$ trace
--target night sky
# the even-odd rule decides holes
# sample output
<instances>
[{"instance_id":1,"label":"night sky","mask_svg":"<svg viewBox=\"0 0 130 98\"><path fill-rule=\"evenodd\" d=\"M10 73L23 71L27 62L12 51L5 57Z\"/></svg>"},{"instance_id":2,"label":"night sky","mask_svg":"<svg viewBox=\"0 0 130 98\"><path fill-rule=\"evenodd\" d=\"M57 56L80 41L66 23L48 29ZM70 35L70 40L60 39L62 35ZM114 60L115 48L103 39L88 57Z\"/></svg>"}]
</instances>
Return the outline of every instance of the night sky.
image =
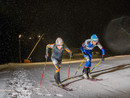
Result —
<instances>
[{"instance_id":1,"label":"night sky","mask_svg":"<svg viewBox=\"0 0 130 98\"><path fill-rule=\"evenodd\" d=\"M19 34L22 34L21 42L22 58L23 59L27 58L28 55L38 39L37 37L40 33L40 35L44 33L44 38L41 40L33 54L34 57L37 58L36 61L41 61L44 57L46 44L50 43L54 43L56 38L60 36L70 48L79 48L81 44L85 39L90 38L90 36L94 33L98 35L100 39L101 44L105 46L103 35L109 22L113 19L118 18L124 16L130 16L130 1L128 0L0 0L0 60L1 58L0 63L11 62L18 62L19 58L18 57L19 48L18 37ZM29 38L30 37L33 39L29 40Z\"/></svg>"}]
</instances>

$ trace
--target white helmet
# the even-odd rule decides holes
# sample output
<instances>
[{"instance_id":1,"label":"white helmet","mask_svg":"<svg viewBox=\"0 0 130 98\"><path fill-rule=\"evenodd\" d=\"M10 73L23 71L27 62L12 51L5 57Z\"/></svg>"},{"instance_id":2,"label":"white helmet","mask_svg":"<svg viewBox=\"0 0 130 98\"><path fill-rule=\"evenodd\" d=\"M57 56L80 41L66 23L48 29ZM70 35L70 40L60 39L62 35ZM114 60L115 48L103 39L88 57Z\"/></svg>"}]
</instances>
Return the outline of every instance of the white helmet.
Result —
<instances>
[{"instance_id":1,"label":"white helmet","mask_svg":"<svg viewBox=\"0 0 130 98\"><path fill-rule=\"evenodd\" d=\"M59 37L57 38L55 43L57 44L55 45L63 45L64 43L62 39L62 38Z\"/></svg>"}]
</instances>

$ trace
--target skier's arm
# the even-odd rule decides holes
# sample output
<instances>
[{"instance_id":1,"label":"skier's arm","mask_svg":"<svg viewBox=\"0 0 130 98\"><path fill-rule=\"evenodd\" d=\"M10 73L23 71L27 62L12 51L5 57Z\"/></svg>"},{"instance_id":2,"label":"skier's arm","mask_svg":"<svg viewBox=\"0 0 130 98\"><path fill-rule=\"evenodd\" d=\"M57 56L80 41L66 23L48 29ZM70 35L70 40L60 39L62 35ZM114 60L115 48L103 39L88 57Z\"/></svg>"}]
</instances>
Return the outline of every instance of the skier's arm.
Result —
<instances>
[{"instance_id":1,"label":"skier's arm","mask_svg":"<svg viewBox=\"0 0 130 98\"><path fill-rule=\"evenodd\" d=\"M85 41L82 45L83 48L85 48L88 44L90 41L90 39L89 39L85 40Z\"/></svg>"},{"instance_id":2,"label":"skier's arm","mask_svg":"<svg viewBox=\"0 0 130 98\"><path fill-rule=\"evenodd\" d=\"M100 48L101 52L102 50L102 55L105 55L105 50L104 49L100 43L99 42L97 46Z\"/></svg>"},{"instance_id":3,"label":"skier's arm","mask_svg":"<svg viewBox=\"0 0 130 98\"><path fill-rule=\"evenodd\" d=\"M80 49L83 54L84 54L84 52L83 45L81 45Z\"/></svg>"},{"instance_id":4,"label":"skier's arm","mask_svg":"<svg viewBox=\"0 0 130 98\"><path fill-rule=\"evenodd\" d=\"M105 55L105 51L103 47L101 49L102 51L102 55Z\"/></svg>"},{"instance_id":5,"label":"skier's arm","mask_svg":"<svg viewBox=\"0 0 130 98\"><path fill-rule=\"evenodd\" d=\"M81 46L81 48L80 48L83 54L85 54L84 50L87 46L90 41L90 39L89 39L85 40L85 41Z\"/></svg>"},{"instance_id":6,"label":"skier's arm","mask_svg":"<svg viewBox=\"0 0 130 98\"><path fill-rule=\"evenodd\" d=\"M67 46L65 49L68 53L72 53L72 52Z\"/></svg>"},{"instance_id":7,"label":"skier's arm","mask_svg":"<svg viewBox=\"0 0 130 98\"><path fill-rule=\"evenodd\" d=\"M53 45L55 44L48 44L46 47L46 54L48 57L48 52L49 48L53 48Z\"/></svg>"},{"instance_id":8,"label":"skier's arm","mask_svg":"<svg viewBox=\"0 0 130 98\"><path fill-rule=\"evenodd\" d=\"M100 43L99 42L97 46L101 49L102 53L102 59L100 60L104 61L105 50L104 49Z\"/></svg>"},{"instance_id":9,"label":"skier's arm","mask_svg":"<svg viewBox=\"0 0 130 98\"><path fill-rule=\"evenodd\" d=\"M85 42L81 45L81 47L80 48L82 53L84 54L84 47L86 47Z\"/></svg>"},{"instance_id":10,"label":"skier's arm","mask_svg":"<svg viewBox=\"0 0 130 98\"><path fill-rule=\"evenodd\" d=\"M70 57L72 57L72 52L66 45L64 49L70 54Z\"/></svg>"}]
</instances>

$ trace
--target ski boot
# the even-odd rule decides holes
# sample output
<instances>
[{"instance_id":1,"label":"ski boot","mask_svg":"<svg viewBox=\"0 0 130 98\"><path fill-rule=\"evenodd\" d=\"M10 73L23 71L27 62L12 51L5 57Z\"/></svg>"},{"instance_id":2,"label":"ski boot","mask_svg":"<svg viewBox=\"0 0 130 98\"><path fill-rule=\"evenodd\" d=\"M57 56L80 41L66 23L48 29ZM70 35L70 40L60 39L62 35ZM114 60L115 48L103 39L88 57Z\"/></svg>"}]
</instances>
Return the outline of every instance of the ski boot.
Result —
<instances>
[{"instance_id":1,"label":"ski boot","mask_svg":"<svg viewBox=\"0 0 130 98\"><path fill-rule=\"evenodd\" d=\"M86 67L88 68L84 68L82 72L84 78L88 79L92 79L92 76L90 74L90 68Z\"/></svg>"},{"instance_id":2,"label":"ski boot","mask_svg":"<svg viewBox=\"0 0 130 98\"><path fill-rule=\"evenodd\" d=\"M61 86L62 85L61 82L60 77L60 73L58 71L56 74L55 72L54 78L57 85L57 86Z\"/></svg>"},{"instance_id":3,"label":"ski boot","mask_svg":"<svg viewBox=\"0 0 130 98\"><path fill-rule=\"evenodd\" d=\"M92 79L92 76L88 73L89 74L83 73L83 77L87 79Z\"/></svg>"}]
</instances>

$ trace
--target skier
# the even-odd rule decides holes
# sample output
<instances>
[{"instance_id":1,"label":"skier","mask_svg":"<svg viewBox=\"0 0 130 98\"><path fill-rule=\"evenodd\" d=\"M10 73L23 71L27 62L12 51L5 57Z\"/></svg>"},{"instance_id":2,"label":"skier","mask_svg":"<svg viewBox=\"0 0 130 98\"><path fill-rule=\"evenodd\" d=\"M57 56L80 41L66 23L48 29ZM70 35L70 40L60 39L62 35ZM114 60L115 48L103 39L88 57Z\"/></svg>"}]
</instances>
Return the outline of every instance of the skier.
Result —
<instances>
[{"instance_id":1,"label":"skier","mask_svg":"<svg viewBox=\"0 0 130 98\"><path fill-rule=\"evenodd\" d=\"M48 55L49 57L48 50L50 48L52 48L52 54L51 59L56 69L54 77L55 81L59 87L60 86L63 84L61 84L60 75L60 69L62 65L62 59L63 51L66 50L70 55L71 58L72 56L72 52L64 43L62 39L62 38L59 37L55 40L57 41L53 44L48 44L46 47L46 53L45 57L47 60Z\"/></svg>"},{"instance_id":2,"label":"skier","mask_svg":"<svg viewBox=\"0 0 130 98\"><path fill-rule=\"evenodd\" d=\"M102 59L100 60L104 61L105 50L104 50L102 46L99 42L99 39L96 34L93 34L91 37L91 39L84 40L86 41L81 45L80 49L83 54L85 59L86 59L86 63L83 69L83 77L88 79L92 79L91 75L90 74L91 63L92 53L92 49L97 46L102 50Z\"/></svg>"}]
</instances>

